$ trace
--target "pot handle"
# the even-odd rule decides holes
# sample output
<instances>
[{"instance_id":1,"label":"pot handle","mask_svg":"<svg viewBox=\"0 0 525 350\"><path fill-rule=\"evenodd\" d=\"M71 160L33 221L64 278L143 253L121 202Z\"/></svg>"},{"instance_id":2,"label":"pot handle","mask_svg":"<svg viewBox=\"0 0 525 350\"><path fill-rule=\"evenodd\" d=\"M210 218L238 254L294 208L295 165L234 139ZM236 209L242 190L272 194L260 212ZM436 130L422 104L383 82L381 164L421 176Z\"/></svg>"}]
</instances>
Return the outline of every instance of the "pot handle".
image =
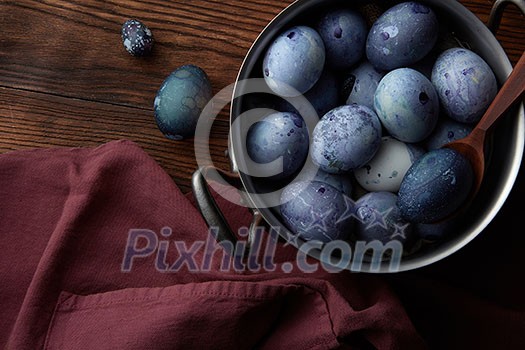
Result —
<instances>
[{"instance_id":1,"label":"pot handle","mask_svg":"<svg viewBox=\"0 0 525 350\"><path fill-rule=\"evenodd\" d=\"M519 8L525 16L525 0L496 0L494 3L490 13L488 22L487 27L495 34L499 28L503 14L504 10L508 4L513 4Z\"/></svg>"},{"instance_id":2,"label":"pot handle","mask_svg":"<svg viewBox=\"0 0 525 350\"><path fill-rule=\"evenodd\" d=\"M204 167L195 171L192 177L192 185L194 197L201 213L208 226L215 228L216 240L220 243L224 241L229 241L235 245L238 240L237 236L232 231L223 214L212 195L206 181L205 176L210 167ZM248 252L257 230L264 222L263 218L258 210L252 208L253 216L248 232L248 237L245 252ZM231 182L236 183L237 187L241 186L240 177L237 173L227 172L218 168L211 167L216 171L220 172L222 176Z\"/></svg>"}]
</instances>

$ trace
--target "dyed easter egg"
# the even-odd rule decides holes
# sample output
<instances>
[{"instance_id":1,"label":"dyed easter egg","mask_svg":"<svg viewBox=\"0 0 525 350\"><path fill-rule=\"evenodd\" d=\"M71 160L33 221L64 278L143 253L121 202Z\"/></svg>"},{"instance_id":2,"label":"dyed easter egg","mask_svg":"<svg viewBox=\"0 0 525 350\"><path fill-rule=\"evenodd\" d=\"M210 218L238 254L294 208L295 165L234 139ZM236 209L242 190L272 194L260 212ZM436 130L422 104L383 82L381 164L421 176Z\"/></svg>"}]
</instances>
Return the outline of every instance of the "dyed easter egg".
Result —
<instances>
[{"instance_id":1,"label":"dyed easter egg","mask_svg":"<svg viewBox=\"0 0 525 350\"><path fill-rule=\"evenodd\" d=\"M368 35L366 45L366 54L370 62L379 69L390 70L410 65L418 61L427 55L434 46L437 41L438 35L438 20L432 9L427 6L417 2L403 2L392 7L383 13L374 23Z\"/></svg>"},{"instance_id":2,"label":"dyed easter egg","mask_svg":"<svg viewBox=\"0 0 525 350\"><path fill-rule=\"evenodd\" d=\"M308 154L309 146L309 136L307 127L303 119L298 115L294 113L282 112L277 112L269 115L251 126L247 133L246 144L248 154L254 162L267 165L269 171L275 179L284 178L291 175L301 168ZM273 162L279 159L283 162Z\"/></svg>"},{"instance_id":3,"label":"dyed easter egg","mask_svg":"<svg viewBox=\"0 0 525 350\"><path fill-rule=\"evenodd\" d=\"M416 160L424 154L423 149L411 144L406 144L391 137L387 136L382 138L381 146L370 162L363 167L358 169L354 172L356 180L362 187L368 191L382 191L397 192L403 178L410 167Z\"/></svg>"},{"instance_id":4,"label":"dyed easter egg","mask_svg":"<svg viewBox=\"0 0 525 350\"><path fill-rule=\"evenodd\" d=\"M328 173L314 166L308 168L298 176L298 180L303 181L315 181L328 184L330 185L349 197L353 196L353 187L352 176L349 174L338 174ZM315 174L311 173L315 172Z\"/></svg>"},{"instance_id":5,"label":"dyed easter egg","mask_svg":"<svg viewBox=\"0 0 525 350\"><path fill-rule=\"evenodd\" d=\"M358 12L348 9L337 9L326 13L320 20L316 28L324 42L326 50L326 56L327 64L334 69L348 69L358 62L363 57L365 50L365 44L368 32L366 21Z\"/></svg>"},{"instance_id":6,"label":"dyed easter egg","mask_svg":"<svg viewBox=\"0 0 525 350\"><path fill-rule=\"evenodd\" d=\"M353 223L354 202L344 195L340 191L328 184L316 181L308 182L297 181L287 186L282 193L280 211L283 221L288 228L304 240L317 240L323 242L329 242L338 239L343 240L347 239L351 231Z\"/></svg>"},{"instance_id":7,"label":"dyed easter egg","mask_svg":"<svg viewBox=\"0 0 525 350\"><path fill-rule=\"evenodd\" d=\"M296 26L284 32L275 39L268 49L264 57L263 64L263 75L266 82L272 91L281 96L297 96L304 93L313 87L321 75L325 64L325 49L323 41L317 32L313 29L307 26Z\"/></svg>"},{"instance_id":8,"label":"dyed easter egg","mask_svg":"<svg viewBox=\"0 0 525 350\"><path fill-rule=\"evenodd\" d=\"M374 240L378 240L385 244L393 240L397 240L403 243L411 240L413 233L413 228L411 223L402 218L400 211L396 204L398 199L397 195L390 192L370 192L357 200L355 209L357 221L355 233L355 237L357 241L362 241L369 242Z\"/></svg>"},{"instance_id":9,"label":"dyed easter egg","mask_svg":"<svg viewBox=\"0 0 525 350\"><path fill-rule=\"evenodd\" d=\"M494 74L490 67L482 58L472 51L464 48L453 48L445 51L438 58L432 70L432 82L435 87L445 111L448 116L455 120L465 123L474 123L480 120L482 116L490 104L497 94L497 82Z\"/></svg>"},{"instance_id":10,"label":"dyed easter egg","mask_svg":"<svg viewBox=\"0 0 525 350\"><path fill-rule=\"evenodd\" d=\"M413 143L421 141L430 135L434 128L438 120L439 114L439 100L435 90L432 84L424 75L413 69L407 68L400 68L392 71L385 75L381 80L375 93L374 100L374 104L377 114L386 130L394 137L401 141Z\"/></svg>"},{"instance_id":11,"label":"dyed easter egg","mask_svg":"<svg viewBox=\"0 0 525 350\"><path fill-rule=\"evenodd\" d=\"M433 242L439 241L452 236L455 234L458 227L458 221L455 217L450 219L435 223L418 223L414 225L414 231L417 236L426 241Z\"/></svg>"},{"instance_id":12,"label":"dyed easter egg","mask_svg":"<svg viewBox=\"0 0 525 350\"><path fill-rule=\"evenodd\" d=\"M168 139L179 140L190 137L194 135L198 119L204 108L212 97L212 88L207 74L200 68L194 65L184 65L172 72L163 82L155 97L154 106L155 119L159 129Z\"/></svg>"},{"instance_id":13,"label":"dyed easter egg","mask_svg":"<svg viewBox=\"0 0 525 350\"><path fill-rule=\"evenodd\" d=\"M438 149L448 143L465 137L469 135L473 128L473 126L468 124L458 122L447 117L443 117L439 119L439 120L434 130L430 136L424 141L424 143L428 150Z\"/></svg>"},{"instance_id":14,"label":"dyed easter egg","mask_svg":"<svg viewBox=\"0 0 525 350\"><path fill-rule=\"evenodd\" d=\"M459 153L451 149L443 148L428 152L420 158L410 167L401 184L398 194L398 205L404 218L414 223L432 223L446 218L463 205L469 194L473 183L473 170L468 160Z\"/></svg>"},{"instance_id":15,"label":"dyed easter egg","mask_svg":"<svg viewBox=\"0 0 525 350\"><path fill-rule=\"evenodd\" d=\"M355 105L346 105L335 108L322 117L315 127L313 133L312 138L311 157L314 163L323 170L330 173L345 173L361 167L370 161L379 148L382 134L381 125L374 111L367 107L353 104Z\"/></svg>"},{"instance_id":16,"label":"dyed easter egg","mask_svg":"<svg viewBox=\"0 0 525 350\"><path fill-rule=\"evenodd\" d=\"M432 72L435 63L439 54L439 51L435 50L432 51L432 52L427 55L422 59L407 67L407 68L411 68L416 70L424 75L427 79L431 80Z\"/></svg>"},{"instance_id":17,"label":"dyed easter egg","mask_svg":"<svg viewBox=\"0 0 525 350\"><path fill-rule=\"evenodd\" d=\"M121 32L121 36L123 44L125 48L131 55L136 56L143 56L148 55L151 51L154 44L154 40L151 32L149 28L144 24L140 21L135 19L129 19L122 25Z\"/></svg>"},{"instance_id":18,"label":"dyed easter egg","mask_svg":"<svg viewBox=\"0 0 525 350\"><path fill-rule=\"evenodd\" d=\"M345 82L344 89L346 89L345 94L346 104L353 104L353 103L366 106L374 110L374 96L379 83L384 76L386 72L380 70L376 68L368 61L365 61L351 71L349 76Z\"/></svg>"},{"instance_id":19,"label":"dyed easter egg","mask_svg":"<svg viewBox=\"0 0 525 350\"><path fill-rule=\"evenodd\" d=\"M313 107L319 118L335 107L339 106L339 80L333 71L325 69L318 80L315 85L302 96ZM302 111L309 111L301 104L305 101L299 97L289 97L285 99L280 99L281 103L277 104L277 109L281 111L295 112L301 114Z\"/></svg>"}]
</instances>

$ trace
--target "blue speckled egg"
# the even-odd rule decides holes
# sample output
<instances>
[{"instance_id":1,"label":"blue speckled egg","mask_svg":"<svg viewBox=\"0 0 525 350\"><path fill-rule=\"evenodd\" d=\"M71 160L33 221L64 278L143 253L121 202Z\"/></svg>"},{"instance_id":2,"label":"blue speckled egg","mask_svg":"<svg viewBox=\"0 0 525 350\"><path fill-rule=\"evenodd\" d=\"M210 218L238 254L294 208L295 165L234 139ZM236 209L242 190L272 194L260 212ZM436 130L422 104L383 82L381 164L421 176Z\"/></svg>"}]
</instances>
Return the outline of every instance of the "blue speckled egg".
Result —
<instances>
[{"instance_id":1,"label":"blue speckled egg","mask_svg":"<svg viewBox=\"0 0 525 350\"><path fill-rule=\"evenodd\" d=\"M402 142L388 136L383 137L381 146L372 159L365 166L354 171L355 177L358 183L367 191L386 191L395 193L398 191L403 178L410 167L415 161L425 153L423 149L415 145Z\"/></svg>"},{"instance_id":2,"label":"blue speckled egg","mask_svg":"<svg viewBox=\"0 0 525 350\"><path fill-rule=\"evenodd\" d=\"M417 2L403 2L392 7L383 13L374 23L368 35L366 45L366 54L371 63L378 68L388 70L407 66L412 64L426 56L432 49L437 41L439 31L437 18L432 9L427 6Z\"/></svg>"},{"instance_id":3,"label":"blue speckled egg","mask_svg":"<svg viewBox=\"0 0 525 350\"><path fill-rule=\"evenodd\" d=\"M432 72L435 63L439 54L439 50L433 50L432 52L427 55L422 59L416 62L408 67L406 68L411 68L416 70L424 75L427 79L431 80Z\"/></svg>"},{"instance_id":4,"label":"blue speckled egg","mask_svg":"<svg viewBox=\"0 0 525 350\"><path fill-rule=\"evenodd\" d=\"M299 174L298 180L303 181L316 181L328 184L332 186L341 192L351 198L353 194L353 185L352 178L351 174L336 174L328 173L316 167L312 166L313 167L309 168L303 173ZM312 176L312 172L316 173Z\"/></svg>"},{"instance_id":5,"label":"blue speckled egg","mask_svg":"<svg viewBox=\"0 0 525 350\"><path fill-rule=\"evenodd\" d=\"M357 200L355 209L356 211L357 221L355 233L356 240L368 242L378 240L385 244L393 240L397 240L403 243L411 241L413 234L413 229L412 224L402 218L400 211L396 204L398 199L396 194L389 192L370 192Z\"/></svg>"},{"instance_id":6,"label":"blue speckled egg","mask_svg":"<svg viewBox=\"0 0 525 350\"><path fill-rule=\"evenodd\" d=\"M348 90L348 94L345 98L346 100L346 104L353 104L353 103L366 106L374 110L374 95L379 83L386 73L387 72L375 68L369 61L365 61L351 71L349 79L352 85Z\"/></svg>"},{"instance_id":7,"label":"blue speckled egg","mask_svg":"<svg viewBox=\"0 0 525 350\"><path fill-rule=\"evenodd\" d=\"M447 117L441 117L438 122L434 130L430 136L426 139L424 143L427 149L430 150L441 148L443 146L448 143L465 137L469 135L473 128L473 126L468 124L458 122Z\"/></svg>"},{"instance_id":8,"label":"blue speckled egg","mask_svg":"<svg viewBox=\"0 0 525 350\"><path fill-rule=\"evenodd\" d=\"M184 65L172 72L163 82L155 97L154 106L155 119L159 129L168 139L179 140L193 136L198 119L202 111L208 102L212 97L212 88L207 74L200 68L194 65Z\"/></svg>"},{"instance_id":9,"label":"blue speckled egg","mask_svg":"<svg viewBox=\"0 0 525 350\"><path fill-rule=\"evenodd\" d=\"M323 242L329 242L335 240L343 240L347 239L352 229L354 208L354 202L330 185L316 181L308 182L297 181L287 186L282 193L280 210L283 221L288 228L304 240L317 240Z\"/></svg>"},{"instance_id":10,"label":"blue speckled egg","mask_svg":"<svg viewBox=\"0 0 525 350\"><path fill-rule=\"evenodd\" d=\"M322 117L314 129L312 139L311 155L313 162L323 170L330 173L345 173L361 167L367 163L372 158L379 148L381 141L382 132L380 122L374 111L367 107L353 104L355 105L346 105L335 108Z\"/></svg>"},{"instance_id":11,"label":"blue speckled egg","mask_svg":"<svg viewBox=\"0 0 525 350\"><path fill-rule=\"evenodd\" d=\"M275 174L272 178L277 179L284 178L293 174L302 167L307 157L309 148L309 136L307 127L302 117L294 113L284 112L277 112L269 115L251 126L247 133L246 144L248 154L253 161L257 163L264 164L270 163L282 157L282 166L274 163L275 169L267 169Z\"/></svg>"},{"instance_id":12,"label":"blue speckled egg","mask_svg":"<svg viewBox=\"0 0 525 350\"><path fill-rule=\"evenodd\" d=\"M140 21L135 19L129 19L122 25L121 34L122 41L125 48L131 55L136 56L143 56L148 55L151 51L153 47L154 41L152 34L149 28L144 24Z\"/></svg>"},{"instance_id":13,"label":"blue speckled egg","mask_svg":"<svg viewBox=\"0 0 525 350\"><path fill-rule=\"evenodd\" d=\"M497 94L497 82L493 72L486 62L479 56L475 53L467 49L461 48L453 48L445 51L438 58L433 68L432 75L432 82L435 87L445 111L452 119L465 123L475 123L480 120L482 116L490 104Z\"/></svg>"},{"instance_id":14,"label":"blue speckled egg","mask_svg":"<svg viewBox=\"0 0 525 350\"><path fill-rule=\"evenodd\" d=\"M387 73L380 82L374 97L374 104L377 114L386 130L394 137L401 141L413 143L421 141L430 135L434 128L439 118L439 100L435 90L431 82L422 74L413 69L407 68L400 68Z\"/></svg>"},{"instance_id":15,"label":"blue speckled egg","mask_svg":"<svg viewBox=\"0 0 525 350\"><path fill-rule=\"evenodd\" d=\"M325 64L325 48L322 40L317 31L307 26L296 26L286 31L277 37L275 41L269 47L264 57L263 64L263 75L266 82L273 92L282 96L297 96L304 93L313 87L321 75Z\"/></svg>"},{"instance_id":16,"label":"blue speckled egg","mask_svg":"<svg viewBox=\"0 0 525 350\"><path fill-rule=\"evenodd\" d=\"M443 148L428 152L413 164L403 179L398 195L398 205L404 218L412 222L421 223L431 223L444 219L453 213L464 203L470 192L473 182L473 172L469 161L463 156L454 150Z\"/></svg>"},{"instance_id":17,"label":"blue speckled egg","mask_svg":"<svg viewBox=\"0 0 525 350\"><path fill-rule=\"evenodd\" d=\"M367 25L365 19L358 12L348 9L337 9L324 14L318 23L316 28L322 39L325 45L327 62L333 69L349 69L363 57L365 50L365 44L368 31Z\"/></svg>"},{"instance_id":18,"label":"blue speckled egg","mask_svg":"<svg viewBox=\"0 0 525 350\"><path fill-rule=\"evenodd\" d=\"M334 174L328 173L322 170L323 169L319 169L315 176L314 180L319 182L328 184L332 186L350 198L352 196L353 186L351 178L349 174Z\"/></svg>"},{"instance_id":19,"label":"blue speckled egg","mask_svg":"<svg viewBox=\"0 0 525 350\"><path fill-rule=\"evenodd\" d=\"M442 240L448 237L454 236L458 227L458 222L457 218L450 218L450 219L435 223L416 223L414 226L414 230L415 234L425 241L434 242Z\"/></svg>"},{"instance_id":20,"label":"blue speckled egg","mask_svg":"<svg viewBox=\"0 0 525 350\"><path fill-rule=\"evenodd\" d=\"M339 106L339 81L336 75L331 70L325 69L315 85L302 96L309 102L316 112L319 118L335 107ZM301 103L303 100L298 97L290 97L285 100L281 100L282 102L277 108L281 111L295 112L301 114L298 110L309 110L302 107ZM289 102L294 103L293 107Z\"/></svg>"}]
</instances>

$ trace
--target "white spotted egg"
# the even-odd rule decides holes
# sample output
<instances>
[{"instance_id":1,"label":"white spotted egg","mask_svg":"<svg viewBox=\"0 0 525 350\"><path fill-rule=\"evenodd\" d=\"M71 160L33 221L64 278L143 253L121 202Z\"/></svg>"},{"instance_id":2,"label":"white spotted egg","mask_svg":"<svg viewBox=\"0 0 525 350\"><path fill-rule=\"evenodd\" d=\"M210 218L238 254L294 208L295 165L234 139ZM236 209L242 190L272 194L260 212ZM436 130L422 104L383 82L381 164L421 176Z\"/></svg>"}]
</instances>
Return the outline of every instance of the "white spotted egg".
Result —
<instances>
[{"instance_id":1,"label":"white spotted egg","mask_svg":"<svg viewBox=\"0 0 525 350\"><path fill-rule=\"evenodd\" d=\"M424 154L424 150L412 144L408 144L386 135L382 140L380 148L371 161L361 168L355 170L354 174L357 181L365 190L372 192L380 191L397 192L399 189L403 178L410 167L418 158Z\"/></svg>"}]
</instances>

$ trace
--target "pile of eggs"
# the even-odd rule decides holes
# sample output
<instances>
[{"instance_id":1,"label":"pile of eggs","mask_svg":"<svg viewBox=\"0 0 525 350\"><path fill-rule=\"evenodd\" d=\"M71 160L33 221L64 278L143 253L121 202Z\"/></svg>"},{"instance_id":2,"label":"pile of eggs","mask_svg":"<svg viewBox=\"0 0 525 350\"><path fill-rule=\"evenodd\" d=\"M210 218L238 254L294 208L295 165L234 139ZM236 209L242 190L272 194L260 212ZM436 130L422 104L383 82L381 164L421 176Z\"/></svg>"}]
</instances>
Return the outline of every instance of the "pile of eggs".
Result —
<instances>
[{"instance_id":1,"label":"pile of eggs","mask_svg":"<svg viewBox=\"0 0 525 350\"><path fill-rule=\"evenodd\" d=\"M438 18L433 9L419 2L402 2L386 10L369 28L363 14L351 8L333 9L320 15L314 25L297 25L282 31L267 48L261 68L264 79L274 95L288 102L301 95L307 99L320 118L312 131L306 127L305 118L292 103L274 103L272 112L251 127L246 137L247 154L256 162L269 163L282 157L285 170L273 178L291 181L283 190L279 210L283 221L289 229L304 239L328 242L336 239L386 242L395 239L410 247L417 241L442 239L455 220L447 220L464 202L469 193L473 178L472 170L467 160L459 154L442 146L451 141L467 136L497 94L497 82L492 70L483 59L471 50L461 47L440 50L437 45L440 31ZM306 179L301 174L301 169L311 160L319 172Z\"/></svg>"}]
</instances>

